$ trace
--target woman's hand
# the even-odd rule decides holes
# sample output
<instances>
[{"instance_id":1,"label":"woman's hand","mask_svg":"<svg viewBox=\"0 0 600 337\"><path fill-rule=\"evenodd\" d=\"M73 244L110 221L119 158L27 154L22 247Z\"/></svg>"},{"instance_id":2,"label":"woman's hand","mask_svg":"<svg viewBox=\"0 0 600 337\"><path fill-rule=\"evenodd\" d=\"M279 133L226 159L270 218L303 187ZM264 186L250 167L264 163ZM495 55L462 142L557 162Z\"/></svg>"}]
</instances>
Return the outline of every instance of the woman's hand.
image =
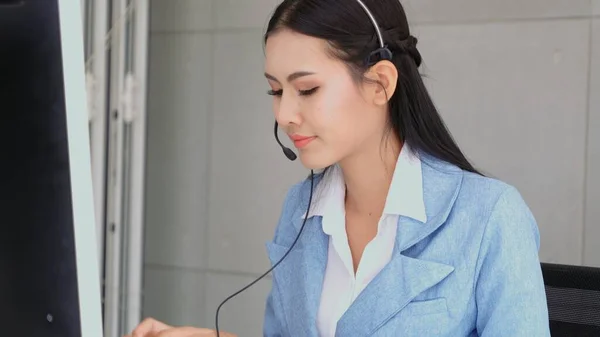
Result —
<instances>
[{"instance_id":1,"label":"woman's hand","mask_svg":"<svg viewBox=\"0 0 600 337\"><path fill-rule=\"evenodd\" d=\"M214 330L189 327L173 327L153 319L150 318L146 319L135 328L131 334L125 337L216 337L217 335ZM225 337L237 337L234 335L226 332L220 331L220 336Z\"/></svg>"}]
</instances>

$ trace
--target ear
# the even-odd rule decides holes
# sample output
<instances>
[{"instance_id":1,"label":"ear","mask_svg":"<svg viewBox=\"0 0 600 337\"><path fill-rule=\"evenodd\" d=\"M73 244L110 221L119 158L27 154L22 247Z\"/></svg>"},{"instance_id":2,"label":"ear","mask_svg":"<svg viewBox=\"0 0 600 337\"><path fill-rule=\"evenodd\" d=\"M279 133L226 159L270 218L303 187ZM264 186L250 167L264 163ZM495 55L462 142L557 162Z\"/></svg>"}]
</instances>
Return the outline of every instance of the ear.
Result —
<instances>
[{"instance_id":1,"label":"ear","mask_svg":"<svg viewBox=\"0 0 600 337\"><path fill-rule=\"evenodd\" d=\"M394 94L397 86L398 76L398 71L395 65L391 61L385 60L377 63L370 68L365 75L371 83L368 83L368 93L373 103L377 105L387 105L388 102Z\"/></svg>"}]
</instances>

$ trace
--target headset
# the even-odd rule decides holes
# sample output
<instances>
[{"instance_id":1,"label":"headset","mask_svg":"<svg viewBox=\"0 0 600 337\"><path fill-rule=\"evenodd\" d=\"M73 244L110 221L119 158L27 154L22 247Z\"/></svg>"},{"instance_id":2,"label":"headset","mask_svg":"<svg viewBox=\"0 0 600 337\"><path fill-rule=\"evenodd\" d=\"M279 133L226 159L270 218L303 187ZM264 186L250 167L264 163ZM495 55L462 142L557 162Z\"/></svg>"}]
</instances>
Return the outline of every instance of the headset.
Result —
<instances>
[{"instance_id":1,"label":"headset","mask_svg":"<svg viewBox=\"0 0 600 337\"><path fill-rule=\"evenodd\" d=\"M220 337L219 326L219 313L222 306L229 300L246 290L266 276L284 260L294 247L299 239L303 231L308 218L308 214L310 209L313 197L314 181L314 171L311 169L310 181L311 179L311 186L308 206L302 225L293 243L284 255L268 270L256 279L241 289L226 298L218 307L216 311L215 321L215 325L217 337ZM375 18L369 9L362 0L354 0L362 7L372 23L376 32L379 44L379 48L369 54L369 56L364 61L366 66L371 66L382 60L391 60L393 55L389 48L384 43L380 28ZM287 159L294 162L297 158L297 155L289 148L283 145L280 140L278 134L278 122L275 120L274 127L274 136L277 143L279 145Z\"/></svg>"}]
</instances>

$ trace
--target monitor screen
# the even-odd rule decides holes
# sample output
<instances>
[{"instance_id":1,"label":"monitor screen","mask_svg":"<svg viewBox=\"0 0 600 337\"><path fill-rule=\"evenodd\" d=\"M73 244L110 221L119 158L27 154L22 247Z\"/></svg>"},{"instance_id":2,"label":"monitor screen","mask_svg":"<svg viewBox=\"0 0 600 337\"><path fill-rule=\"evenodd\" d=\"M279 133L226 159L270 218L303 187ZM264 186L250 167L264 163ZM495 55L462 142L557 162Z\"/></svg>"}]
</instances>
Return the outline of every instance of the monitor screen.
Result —
<instances>
[{"instance_id":1,"label":"monitor screen","mask_svg":"<svg viewBox=\"0 0 600 337\"><path fill-rule=\"evenodd\" d=\"M58 337L101 336L100 296L93 210L84 78L81 12L78 1L46 0L0 0L0 259L0 318L2 335Z\"/></svg>"}]
</instances>

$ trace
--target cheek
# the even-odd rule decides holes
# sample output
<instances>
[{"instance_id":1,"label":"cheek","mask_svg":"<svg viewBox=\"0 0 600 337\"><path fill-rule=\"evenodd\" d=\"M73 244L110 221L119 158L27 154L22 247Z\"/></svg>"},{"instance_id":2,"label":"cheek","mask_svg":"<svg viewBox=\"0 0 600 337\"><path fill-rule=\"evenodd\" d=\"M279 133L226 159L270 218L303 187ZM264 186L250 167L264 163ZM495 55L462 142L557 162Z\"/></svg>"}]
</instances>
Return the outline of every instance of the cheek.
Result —
<instances>
[{"instance_id":1,"label":"cheek","mask_svg":"<svg viewBox=\"0 0 600 337\"><path fill-rule=\"evenodd\" d=\"M351 143L355 133L360 131L363 127L368 109L360 96L351 87L344 90L339 90L332 93L327 93L321 96L314 110L314 114L311 117L317 134L322 137L324 141L331 144L340 142L347 143Z\"/></svg>"},{"instance_id":2,"label":"cheek","mask_svg":"<svg viewBox=\"0 0 600 337\"><path fill-rule=\"evenodd\" d=\"M351 88L343 86L330 86L311 101L310 108L304 111L307 111L306 121L309 122L316 132L325 138L329 135L334 135L347 130L353 113L352 109L356 109L355 105L356 95Z\"/></svg>"},{"instance_id":3,"label":"cheek","mask_svg":"<svg viewBox=\"0 0 600 337\"><path fill-rule=\"evenodd\" d=\"M272 101L272 110L274 114L274 115L276 119L279 115L279 111L280 107L279 101L277 99L273 98Z\"/></svg>"}]
</instances>

